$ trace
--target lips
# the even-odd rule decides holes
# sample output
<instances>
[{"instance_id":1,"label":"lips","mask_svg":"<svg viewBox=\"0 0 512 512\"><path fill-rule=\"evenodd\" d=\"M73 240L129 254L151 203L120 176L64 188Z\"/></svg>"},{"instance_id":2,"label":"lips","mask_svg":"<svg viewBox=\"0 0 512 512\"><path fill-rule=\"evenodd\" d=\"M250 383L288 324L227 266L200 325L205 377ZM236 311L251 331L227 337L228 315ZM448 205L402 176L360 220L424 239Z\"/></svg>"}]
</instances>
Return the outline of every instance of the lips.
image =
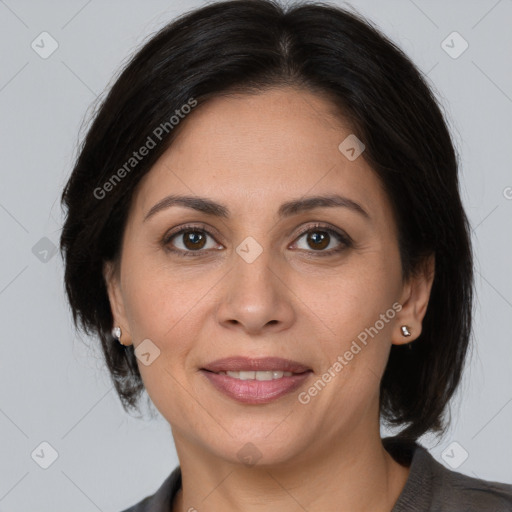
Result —
<instances>
[{"instance_id":1,"label":"lips","mask_svg":"<svg viewBox=\"0 0 512 512\"><path fill-rule=\"evenodd\" d=\"M215 373L231 371L235 372L246 371L276 371L291 372L295 374L304 373L312 369L296 361L275 357L254 358L242 357L229 357L214 361L205 365L202 369Z\"/></svg>"},{"instance_id":2,"label":"lips","mask_svg":"<svg viewBox=\"0 0 512 512\"><path fill-rule=\"evenodd\" d=\"M296 361L275 357L254 358L244 357L229 357L210 362L200 370L213 387L222 394L238 402L245 404L265 404L278 399L296 390L309 380L313 373L312 369L305 365ZM273 373L271 380L268 373ZM241 374L237 372L251 372Z\"/></svg>"}]
</instances>

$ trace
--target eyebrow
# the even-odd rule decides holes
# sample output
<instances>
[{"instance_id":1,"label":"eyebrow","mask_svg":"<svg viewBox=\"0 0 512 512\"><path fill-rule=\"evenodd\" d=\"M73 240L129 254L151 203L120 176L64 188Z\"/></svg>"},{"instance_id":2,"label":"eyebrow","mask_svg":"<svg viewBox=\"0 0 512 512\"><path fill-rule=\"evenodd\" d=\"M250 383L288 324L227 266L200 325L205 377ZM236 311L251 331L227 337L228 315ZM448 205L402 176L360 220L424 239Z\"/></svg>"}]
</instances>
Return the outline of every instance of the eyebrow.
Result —
<instances>
[{"instance_id":1,"label":"eyebrow","mask_svg":"<svg viewBox=\"0 0 512 512\"><path fill-rule=\"evenodd\" d=\"M278 214L279 218L284 218L316 208L337 207L347 208L357 213L370 220L370 216L366 210L358 203L346 197L336 194L331 195L313 196L292 200L284 203L279 207ZM143 222L145 222L151 217L157 213L173 206L180 206L192 209L206 214L228 219L231 215L228 207L222 204L207 198L195 196L169 195L161 200L152 207L145 216Z\"/></svg>"}]
</instances>

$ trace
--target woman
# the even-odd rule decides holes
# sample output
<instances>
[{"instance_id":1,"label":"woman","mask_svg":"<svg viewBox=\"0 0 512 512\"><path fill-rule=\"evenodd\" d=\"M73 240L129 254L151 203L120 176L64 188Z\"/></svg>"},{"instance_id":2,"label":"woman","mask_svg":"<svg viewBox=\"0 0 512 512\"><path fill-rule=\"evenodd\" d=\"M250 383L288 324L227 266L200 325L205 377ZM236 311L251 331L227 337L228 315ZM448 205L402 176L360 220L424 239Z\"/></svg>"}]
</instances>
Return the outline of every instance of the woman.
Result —
<instances>
[{"instance_id":1,"label":"woman","mask_svg":"<svg viewBox=\"0 0 512 512\"><path fill-rule=\"evenodd\" d=\"M118 78L92 123L62 198L68 212L61 238L67 290L76 325L99 337L112 378L125 410L136 409L143 389L170 425L180 463L157 491L126 511L307 510L394 512L512 510L512 485L473 478L444 468L416 440L427 432L441 435L446 428L444 412L459 383L470 338L473 276L469 226L459 196L456 155L441 111L419 71L395 45L363 18L331 5L306 3L285 8L268 0L236 0L211 4L180 17L149 40ZM392 438L380 439L381 422L402 430Z\"/></svg>"}]
</instances>

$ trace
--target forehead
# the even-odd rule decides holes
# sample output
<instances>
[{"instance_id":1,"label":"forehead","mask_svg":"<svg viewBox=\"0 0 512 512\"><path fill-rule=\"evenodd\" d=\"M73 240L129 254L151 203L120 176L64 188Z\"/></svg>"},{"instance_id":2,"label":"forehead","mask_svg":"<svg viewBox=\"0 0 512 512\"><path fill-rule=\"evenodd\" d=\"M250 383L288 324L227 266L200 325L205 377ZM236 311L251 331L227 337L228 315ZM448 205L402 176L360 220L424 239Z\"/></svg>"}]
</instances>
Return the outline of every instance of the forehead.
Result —
<instances>
[{"instance_id":1,"label":"forehead","mask_svg":"<svg viewBox=\"0 0 512 512\"><path fill-rule=\"evenodd\" d=\"M177 138L139 184L134 200L138 212L143 215L159 200L169 194L177 193L207 197L231 204L236 212L277 208L291 198L330 193L339 193L374 209L381 207L380 215L386 215L387 201L378 178L362 157L350 161L338 147L349 137L353 137L350 127L336 113L335 106L324 98L306 91L290 88L280 88L252 95L218 96L198 107L186 118Z\"/></svg>"}]
</instances>

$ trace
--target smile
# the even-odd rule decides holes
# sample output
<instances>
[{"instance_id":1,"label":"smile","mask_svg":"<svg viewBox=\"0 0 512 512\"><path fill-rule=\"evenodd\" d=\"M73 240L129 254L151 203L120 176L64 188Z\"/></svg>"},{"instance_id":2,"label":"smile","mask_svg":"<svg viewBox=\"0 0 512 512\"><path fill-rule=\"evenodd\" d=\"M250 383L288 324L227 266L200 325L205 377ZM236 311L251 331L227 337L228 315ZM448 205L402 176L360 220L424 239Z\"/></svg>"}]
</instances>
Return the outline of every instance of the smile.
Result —
<instances>
[{"instance_id":1,"label":"smile","mask_svg":"<svg viewBox=\"0 0 512 512\"><path fill-rule=\"evenodd\" d=\"M199 372L205 376L214 389L223 395L243 404L264 404L278 399L298 389L313 373L311 370L298 373L279 371L221 371L217 373L203 369Z\"/></svg>"},{"instance_id":2,"label":"smile","mask_svg":"<svg viewBox=\"0 0 512 512\"><path fill-rule=\"evenodd\" d=\"M267 381L277 379L284 377L289 377L293 375L293 373L288 371L223 371L219 372L215 372L219 375L227 375L230 377L241 380L250 380Z\"/></svg>"}]
</instances>

